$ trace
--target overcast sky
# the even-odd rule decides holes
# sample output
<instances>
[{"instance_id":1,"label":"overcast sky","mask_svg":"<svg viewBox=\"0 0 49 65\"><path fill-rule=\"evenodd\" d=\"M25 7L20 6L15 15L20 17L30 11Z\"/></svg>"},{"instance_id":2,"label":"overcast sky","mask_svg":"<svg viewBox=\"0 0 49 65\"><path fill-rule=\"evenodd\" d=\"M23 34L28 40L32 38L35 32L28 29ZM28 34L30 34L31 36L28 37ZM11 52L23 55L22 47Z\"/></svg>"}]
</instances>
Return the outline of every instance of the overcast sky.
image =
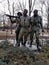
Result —
<instances>
[{"instance_id":1,"label":"overcast sky","mask_svg":"<svg viewBox=\"0 0 49 65\"><path fill-rule=\"evenodd\" d=\"M9 14L9 11L8 11L8 5L7 5L8 3L7 3L7 0L0 0L0 14L3 14L5 11L7 14ZM35 6L35 5L33 10L35 9L41 10L41 7L42 7L41 3L39 2L40 0L36 0ZM45 19L45 20L43 20L43 23L45 24L47 21L44 21L47 20L46 15L47 13L46 13L46 8L45 5L43 5L43 14L44 16L43 16L43 19ZM14 2L14 5L16 8L17 10L18 0L9 0L10 1L10 5L11 5L10 10L12 12L12 4ZM26 9L28 9L28 0L19 0L22 3L23 1L24 5L26 5ZM41 11L39 11L39 15L42 15ZM32 0L32 4L34 0ZM33 11L31 15L33 15ZM46 0L46 1L49 1L49 0ZM27 3L25 4L25 2ZM43 1L43 0L40 1ZM16 4L17 3L17 5ZM44 0L45 1L45 0Z\"/></svg>"}]
</instances>

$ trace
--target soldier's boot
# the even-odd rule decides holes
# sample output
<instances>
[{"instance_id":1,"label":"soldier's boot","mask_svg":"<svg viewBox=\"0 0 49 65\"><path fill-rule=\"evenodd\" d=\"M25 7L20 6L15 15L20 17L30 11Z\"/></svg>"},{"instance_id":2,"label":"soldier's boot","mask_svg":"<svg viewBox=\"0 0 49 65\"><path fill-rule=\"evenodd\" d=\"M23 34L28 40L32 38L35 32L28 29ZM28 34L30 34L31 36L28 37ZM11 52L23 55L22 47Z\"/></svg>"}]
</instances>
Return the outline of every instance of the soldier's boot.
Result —
<instances>
[{"instance_id":1,"label":"soldier's boot","mask_svg":"<svg viewBox=\"0 0 49 65\"><path fill-rule=\"evenodd\" d=\"M30 46L28 47L32 47L33 37L31 33L30 35Z\"/></svg>"},{"instance_id":2,"label":"soldier's boot","mask_svg":"<svg viewBox=\"0 0 49 65\"><path fill-rule=\"evenodd\" d=\"M16 46L19 47L20 45L20 44L19 40L16 40Z\"/></svg>"},{"instance_id":3,"label":"soldier's boot","mask_svg":"<svg viewBox=\"0 0 49 65\"><path fill-rule=\"evenodd\" d=\"M16 46L19 46L18 37L16 37Z\"/></svg>"},{"instance_id":4,"label":"soldier's boot","mask_svg":"<svg viewBox=\"0 0 49 65\"><path fill-rule=\"evenodd\" d=\"M24 40L23 46L26 46L26 40Z\"/></svg>"},{"instance_id":5,"label":"soldier's boot","mask_svg":"<svg viewBox=\"0 0 49 65\"><path fill-rule=\"evenodd\" d=\"M30 47L32 47L32 42L31 40L29 48Z\"/></svg>"},{"instance_id":6,"label":"soldier's boot","mask_svg":"<svg viewBox=\"0 0 49 65\"><path fill-rule=\"evenodd\" d=\"M40 51L39 44L39 40L38 39L36 40L37 46L37 51L41 52Z\"/></svg>"},{"instance_id":7,"label":"soldier's boot","mask_svg":"<svg viewBox=\"0 0 49 65\"><path fill-rule=\"evenodd\" d=\"M18 43L18 47L20 47L20 43Z\"/></svg>"},{"instance_id":8,"label":"soldier's boot","mask_svg":"<svg viewBox=\"0 0 49 65\"><path fill-rule=\"evenodd\" d=\"M17 40L16 46L19 47L20 47L20 40Z\"/></svg>"},{"instance_id":9,"label":"soldier's boot","mask_svg":"<svg viewBox=\"0 0 49 65\"><path fill-rule=\"evenodd\" d=\"M20 47L20 43L17 43L16 46L19 47Z\"/></svg>"}]
</instances>

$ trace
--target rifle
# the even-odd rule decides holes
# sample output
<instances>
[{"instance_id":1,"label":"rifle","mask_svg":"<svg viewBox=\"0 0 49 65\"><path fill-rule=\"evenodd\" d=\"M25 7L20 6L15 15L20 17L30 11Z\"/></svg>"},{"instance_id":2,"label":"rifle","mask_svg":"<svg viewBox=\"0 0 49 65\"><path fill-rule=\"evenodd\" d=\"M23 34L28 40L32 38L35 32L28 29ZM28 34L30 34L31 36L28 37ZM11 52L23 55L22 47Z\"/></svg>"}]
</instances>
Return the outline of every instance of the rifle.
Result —
<instances>
[{"instance_id":1,"label":"rifle","mask_svg":"<svg viewBox=\"0 0 49 65\"><path fill-rule=\"evenodd\" d=\"M11 16L13 15L4 14L9 17L11 22L11 35L12 33L12 24L15 23L16 23L16 21L17 20L18 23L19 22L18 18L19 19L21 18L17 16ZM14 22L13 20L12 22L12 18L16 18L16 19ZM20 16L21 16L21 15L20 14Z\"/></svg>"},{"instance_id":2,"label":"rifle","mask_svg":"<svg viewBox=\"0 0 49 65\"><path fill-rule=\"evenodd\" d=\"M11 16L13 15L4 14L9 17L17 18L17 16Z\"/></svg>"},{"instance_id":3,"label":"rifle","mask_svg":"<svg viewBox=\"0 0 49 65\"><path fill-rule=\"evenodd\" d=\"M9 17L11 22L11 35L12 33L12 24L16 22L17 21L12 21L12 18L17 18L17 16L13 16L6 14L5 15Z\"/></svg>"}]
</instances>

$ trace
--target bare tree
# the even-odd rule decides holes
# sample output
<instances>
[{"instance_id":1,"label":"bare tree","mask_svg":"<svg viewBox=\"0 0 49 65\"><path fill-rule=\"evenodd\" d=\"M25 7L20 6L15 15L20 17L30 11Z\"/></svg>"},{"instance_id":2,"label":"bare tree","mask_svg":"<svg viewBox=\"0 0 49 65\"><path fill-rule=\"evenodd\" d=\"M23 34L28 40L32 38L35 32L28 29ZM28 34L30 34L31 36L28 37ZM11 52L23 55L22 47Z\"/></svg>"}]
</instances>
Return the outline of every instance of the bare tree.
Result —
<instances>
[{"instance_id":1,"label":"bare tree","mask_svg":"<svg viewBox=\"0 0 49 65\"><path fill-rule=\"evenodd\" d=\"M20 0L18 0L18 3L16 2L17 3L13 2L11 6L10 4L10 0L7 0L8 10L10 15L16 15L17 12L21 10L22 11L27 7L27 3L28 3L28 9L29 7L28 11L29 9L29 15L30 17L33 10L37 0L33 0L33 3L32 0L28 0L27 2L26 4L26 0L25 1L21 0L23 1L21 3ZM43 1L40 0L41 5L41 9L42 15L43 16L46 18L48 16L44 16L43 13L43 8L42 8L44 4L46 7L45 0ZM12 12L11 10L12 7ZM12 24L11 25L12 27Z\"/></svg>"},{"instance_id":2,"label":"bare tree","mask_svg":"<svg viewBox=\"0 0 49 65\"><path fill-rule=\"evenodd\" d=\"M49 28L49 3L47 1L48 6L47 11L48 16L47 17L47 22L48 20L47 25L47 32L49 32L48 30Z\"/></svg>"},{"instance_id":3,"label":"bare tree","mask_svg":"<svg viewBox=\"0 0 49 65\"><path fill-rule=\"evenodd\" d=\"M8 6L8 10L11 16L10 6L10 2L11 1L7 0ZM11 24L11 35L12 33L12 22ZM13 11L14 11L14 10L13 9Z\"/></svg>"},{"instance_id":4,"label":"bare tree","mask_svg":"<svg viewBox=\"0 0 49 65\"><path fill-rule=\"evenodd\" d=\"M10 4L9 0L7 0L8 6L8 10L11 16L10 5Z\"/></svg>"}]
</instances>

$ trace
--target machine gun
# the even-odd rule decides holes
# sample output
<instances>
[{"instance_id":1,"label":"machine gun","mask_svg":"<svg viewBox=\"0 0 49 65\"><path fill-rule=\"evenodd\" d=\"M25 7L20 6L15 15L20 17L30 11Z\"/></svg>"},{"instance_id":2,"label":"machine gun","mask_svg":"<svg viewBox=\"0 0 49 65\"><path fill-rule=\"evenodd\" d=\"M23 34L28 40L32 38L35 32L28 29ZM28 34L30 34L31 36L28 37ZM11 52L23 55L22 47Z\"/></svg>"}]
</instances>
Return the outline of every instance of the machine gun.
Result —
<instances>
[{"instance_id":1,"label":"machine gun","mask_svg":"<svg viewBox=\"0 0 49 65\"><path fill-rule=\"evenodd\" d=\"M19 18L17 16L13 16L11 15L5 14L8 18L9 16L9 18L11 22L11 35L12 33L12 24L15 23L16 23L16 18ZM11 20L14 18L15 18L15 20Z\"/></svg>"},{"instance_id":2,"label":"machine gun","mask_svg":"<svg viewBox=\"0 0 49 65\"><path fill-rule=\"evenodd\" d=\"M17 21L13 20L15 21L11 20L14 18L17 19L18 17L19 16L14 16L6 14L5 15L10 18L11 23L15 23Z\"/></svg>"},{"instance_id":3,"label":"machine gun","mask_svg":"<svg viewBox=\"0 0 49 65\"><path fill-rule=\"evenodd\" d=\"M7 16L11 18L11 17L16 18L18 17L16 16L11 16L13 15L4 14Z\"/></svg>"},{"instance_id":4,"label":"machine gun","mask_svg":"<svg viewBox=\"0 0 49 65\"><path fill-rule=\"evenodd\" d=\"M5 15L10 18L11 24L11 35L12 33L12 24L17 22L16 21L18 22L16 23L20 23L20 19L21 21L20 16L21 16L23 15L19 12L18 16L14 16L6 14ZM15 18L15 20L11 20L14 18Z\"/></svg>"}]
</instances>

